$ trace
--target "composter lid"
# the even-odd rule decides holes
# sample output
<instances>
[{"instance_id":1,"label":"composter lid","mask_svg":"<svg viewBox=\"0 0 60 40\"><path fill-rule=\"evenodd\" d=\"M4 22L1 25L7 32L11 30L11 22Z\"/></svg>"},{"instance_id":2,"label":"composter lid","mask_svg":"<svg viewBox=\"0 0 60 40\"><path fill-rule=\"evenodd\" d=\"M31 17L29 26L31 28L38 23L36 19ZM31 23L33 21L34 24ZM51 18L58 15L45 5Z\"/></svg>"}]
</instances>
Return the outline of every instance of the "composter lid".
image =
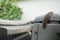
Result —
<instances>
[{"instance_id":1,"label":"composter lid","mask_svg":"<svg viewBox=\"0 0 60 40\"><path fill-rule=\"evenodd\" d=\"M53 20L60 21L60 14L55 13L55 14L52 15L50 19L51 20ZM43 16L36 17L35 21L43 21L45 15L41 15Z\"/></svg>"}]
</instances>

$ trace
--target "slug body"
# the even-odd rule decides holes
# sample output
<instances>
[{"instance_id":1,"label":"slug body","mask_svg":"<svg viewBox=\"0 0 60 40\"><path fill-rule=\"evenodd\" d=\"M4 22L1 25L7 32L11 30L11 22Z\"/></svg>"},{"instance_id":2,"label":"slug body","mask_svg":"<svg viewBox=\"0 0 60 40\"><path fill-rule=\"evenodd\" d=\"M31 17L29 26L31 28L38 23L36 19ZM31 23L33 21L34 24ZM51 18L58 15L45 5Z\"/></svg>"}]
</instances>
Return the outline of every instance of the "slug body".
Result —
<instances>
[{"instance_id":1,"label":"slug body","mask_svg":"<svg viewBox=\"0 0 60 40\"><path fill-rule=\"evenodd\" d=\"M48 13L44 16L43 23L43 28L45 29L49 20L51 17L53 13L54 12L50 12Z\"/></svg>"}]
</instances>

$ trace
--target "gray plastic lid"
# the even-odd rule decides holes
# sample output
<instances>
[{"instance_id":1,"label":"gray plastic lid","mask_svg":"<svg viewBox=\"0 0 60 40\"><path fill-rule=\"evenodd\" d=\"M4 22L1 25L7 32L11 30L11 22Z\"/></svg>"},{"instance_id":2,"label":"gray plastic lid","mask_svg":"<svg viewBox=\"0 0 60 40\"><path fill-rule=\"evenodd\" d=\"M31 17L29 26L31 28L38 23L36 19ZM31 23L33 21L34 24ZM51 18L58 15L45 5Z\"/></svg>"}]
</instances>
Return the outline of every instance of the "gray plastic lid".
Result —
<instances>
[{"instance_id":1,"label":"gray plastic lid","mask_svg":"<svg viewBox=\"0 0 60 40\"><path fill-rule=\"evenodd\" d=\"M51 20L53 20L60 21L60 15L56 13L57 14L53 14L50 19ZM43 16L36 17L35 20L36 21L43 21L45 15L41 15Z\"/></svg>"}]
</instances>

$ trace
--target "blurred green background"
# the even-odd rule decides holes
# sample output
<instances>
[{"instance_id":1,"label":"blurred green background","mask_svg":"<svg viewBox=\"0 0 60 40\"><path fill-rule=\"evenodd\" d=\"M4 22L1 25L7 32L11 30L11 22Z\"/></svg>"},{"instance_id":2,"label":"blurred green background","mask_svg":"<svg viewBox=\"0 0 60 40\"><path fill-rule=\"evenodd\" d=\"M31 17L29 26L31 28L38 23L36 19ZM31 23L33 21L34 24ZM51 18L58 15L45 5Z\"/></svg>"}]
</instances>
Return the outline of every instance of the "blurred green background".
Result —
<instances>
[{"instance_id":1,"label":"blurred green background","mask_svg":"<svg viewBox=\"0 0 60 40\"><path fill-rule=\"evenodd\" d=\"M21 8L16 7L16 5L11 4L18 1L24 1L22 0L0 0L0 19L2 19L6 20L4 19L9 20L20 20L22 15L22 11Z\"/></svg>"}]
</instances>

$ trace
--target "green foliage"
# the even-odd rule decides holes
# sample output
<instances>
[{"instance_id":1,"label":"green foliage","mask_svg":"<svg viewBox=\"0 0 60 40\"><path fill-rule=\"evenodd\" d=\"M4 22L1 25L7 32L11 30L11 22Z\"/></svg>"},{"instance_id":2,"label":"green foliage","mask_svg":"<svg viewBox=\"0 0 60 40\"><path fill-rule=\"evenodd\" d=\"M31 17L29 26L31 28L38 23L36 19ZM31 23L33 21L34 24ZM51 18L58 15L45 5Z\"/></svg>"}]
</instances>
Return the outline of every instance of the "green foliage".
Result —
<instances>
[{"instance_id":1,"label":"green foliage","mask_svg":"<svg viewBox=\"0 0 60 40\"><path fill-rule=\"evenodd\" d=\"M21 19L22 12L20 8L18 8L14 5L12 5L12 2L14 1L8 0L4 0L0 2L0 19L4 19L11 20L17 20ZM16 1L17 0L15 0L15 1Z\"/></svg>"}]
</instances>

